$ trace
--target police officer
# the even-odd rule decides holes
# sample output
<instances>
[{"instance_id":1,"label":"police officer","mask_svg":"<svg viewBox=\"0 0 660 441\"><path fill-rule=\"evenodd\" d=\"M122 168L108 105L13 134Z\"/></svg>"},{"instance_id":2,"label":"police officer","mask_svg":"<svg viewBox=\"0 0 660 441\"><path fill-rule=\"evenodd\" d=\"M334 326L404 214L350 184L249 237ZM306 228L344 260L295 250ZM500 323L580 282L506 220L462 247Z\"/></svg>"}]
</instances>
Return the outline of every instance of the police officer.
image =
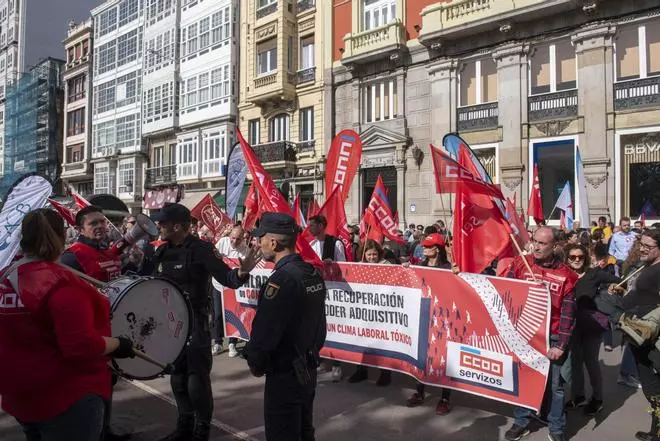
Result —
<instances>
[{"instance_id":1,"label":"police officer","mask_svg":"<svg viewBox=\"0 0 660 441\"><path fill-rule=\"evenodd\" d=\"M313 404L316 388L316 371L319 359L319 352L324 343L326 335L325 303L326 289L320 273L311 265L303 261L295 251L298 228L292 217L281 213L264 213L260 226L252 234L258 238L261 251L265 260L275 263L274 270L266 283L261 287L257 312L253 322L251 336L245 351L245 356L252 374L257 377L266 376L264 399L265 432L267 441L311 441L315 440L313 422Z\"/></svg>"},{"instance_id":2,"label":"police officer","mask_svg":"<svg viewBox=\"0 0 660 441\"><path fill-rule=\"evenodd\" d=\"M167 242L160 246L154 254L155 275L172 280L188 293L194 317L191 341L182 356L174 366L175 371L171 378L171 385L178 409L177 429L162 441L208 441L213 409L213 401L210 378L212 364L210 327L209 323L210 283L212 277L225 286L232 288L238 288L248 280L250 272L261 257L258 251L251 249L241 261L238 269L231 270L220 258L212 244L203 241L190 233L191 221L190 211L184 206L179 204L166 204L162 210L151 218L159 224L161 239Z\"/></svg>"}]
</instances>

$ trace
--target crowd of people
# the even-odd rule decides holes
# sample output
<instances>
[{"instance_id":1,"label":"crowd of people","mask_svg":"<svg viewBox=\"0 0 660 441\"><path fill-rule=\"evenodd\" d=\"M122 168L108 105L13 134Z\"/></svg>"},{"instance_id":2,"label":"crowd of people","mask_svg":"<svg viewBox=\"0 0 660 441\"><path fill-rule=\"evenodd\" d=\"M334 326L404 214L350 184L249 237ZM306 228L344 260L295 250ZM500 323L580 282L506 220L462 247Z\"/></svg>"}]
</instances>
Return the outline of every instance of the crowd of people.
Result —
<instances>
[{"instance_id":1,"label":"crowd of people","mask_svg":"<svg viewBox=\"0 0 660 441\"><path fill-rule=\"evenodd\" d=\"M242 286L262 254L275 263L275 272L261 290L253 338L241 351L235 338L228 339L228 357L245 356L254 375L281 375L293 363L298 380L282 389L286 376L267 381L265 401L266 432L268 440L284 439L293 425L304 440L314 440L311 412L317 373L328 371L333 382L359 383L368 379L369 369L358 365L345 377L340 361L329 359L317 366L314 355L325 337L325 320L297 323L289 313L283 321L272 319L290 308L281 306L291 298L276 295L280 289L318 292L319 275L295 254L295 240L300 232L290 216L270 213L256 230L246 231L239 223L215 232L191 218L188 208L173 203L153 218L160 223L160 237L145 237L118 256L109 246L136 226L136 218L130 215L110 228L101 208L91 206L78 212L75 228L64 229L62 219L51 210L36 210L23 219L22 256L0 274L0 293L21 297L16 307L33 313L20 318L0 310L0 356L25 366L34 362L54 367L32 383L0 381L3 408L21 423L29 441L42 439L49 433L59 440L127 439L109 430L112 379L107 365L108 357L134 357L133 342L124 337L111 338L108 307L71 273L58 271L60 263L104 282L123 274L152 275L173 279L190 294L194 317L193 339L170 379L179 410L176 431L166 441L208 440L213 405L210 384L212 357L225 353L222 288ZM514 410L515 421L504 437L516 441L527 435L535 421L547 424L550 441L563 441L567 410L580 408L591 417L603 410L603 382L599 360L600 347L613 351L613 333L621 331L626 336L618 381L621 386L642 389L651 406L652 430L637 432L636 439L660 441L660 343L656 343L660 328L660 249L660 224L646 226L623 217L616 226L602 217L585 229L575 222L570 230L539 226L528 230L531 239L522 255L492 262L483 274L545 282L551 292L550 349L547 355L551 362L543 408L537 413L519 407ZM318 214L307 221L311 248L322 261L344 262L348 253L364 264L417 265L452 270L451 233L442 219L429 226L411 224L397 233L399 241L361 239L359 226L350 226L351 250L339 239L326 233L327 219ZM405 404L410 407L420 406L429 395L424 384L418 383ZM451 391L443 389L435 409L438 416L451 413ZM381 368L376 383L383 388L391 384L392 372ZM26 349L14 329L35 336L33 345ZM294 307L307 308L315 318L322 296L312 302ZM220 259L236 259L239 267L232 271ZM587 397L583 372L586 368L591 394ZM298 398L292 402L286 393L297 388ZM303 422L293 422L296 412L304 414ZM282 343L306 335L297 342ZM268 364L279 359L276 369ZM305 325L314 332L301 332Z\"/></svg>"}]
</instances>

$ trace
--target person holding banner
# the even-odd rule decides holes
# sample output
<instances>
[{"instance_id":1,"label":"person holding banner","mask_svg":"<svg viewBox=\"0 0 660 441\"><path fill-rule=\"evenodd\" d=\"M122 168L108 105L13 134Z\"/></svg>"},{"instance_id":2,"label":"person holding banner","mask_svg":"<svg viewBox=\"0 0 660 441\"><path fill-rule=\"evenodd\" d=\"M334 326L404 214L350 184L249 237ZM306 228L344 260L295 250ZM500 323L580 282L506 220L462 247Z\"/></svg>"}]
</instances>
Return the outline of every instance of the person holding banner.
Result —
<instances>
[{"instance_id":1,"label":"person holding banner","mask_svg":"<svg viewBox=\"0 0 660 441\"><path fill-rule=\"evenodd\" d=\"M108 363L109 357L120 358L134 357L133 342L125 337L111 338L110 307L107 299L92 286L61 266L58 261L64 249L65 233L63 220L54 210L38 209L27 214L21 223L22 233L20 244L25 256L2 271L0 278L0 387L3 409L20 423L28 440L98 441L102 433L107 402L111 394L111 373Z\"/></svg>"},{"instance_id":2,"label":"person holding banner","mask_svg":"<svg viewBox=\"0 0 660 441\"><path fill-rule=\"evenodd\" d=\"M425 239L421 241L423 260L418 264L421 266L445 269L451 269L452 267L448 259L446 248L446 243L444 237L438 233L431 233ZM448 415L452 410L449 402L451 394L450 389L441 389L441 397L436 407L436 415ZM421 405L425 398L425 385L419 381L416 386L416 391L407 401L407 407L415 407ZM408 267L408 264L403 264L404 267Z\"/></svg>"},{"instance_id":3,"label":"person holding banner","mask_svg":"<svg viewBox=\"0 0 660 441\"><path fill-rule=\"evenodd\" d=\"M575 287L578 277L571 269L557 258L554 253L558 235L552 227L543 226L535 229L532 240L532 255L516 257L504 272L505 276L520 280L529 280L544 283L549 288L551 296L550 343L551 347L546 355L551 361L547 386L544 397L542 411L547 411L549 433L548 437L550 441L563 441L566 422L564 398L565 385L570 382L570 361L567 365L569 344L575 327L576 317ZM505 434L505 438L510 441L517 441L530 433L529 425L533 414L532 410L516 406L514 410L514 425ZM528 268L532 271L531 275Z\"/></svg>"},{"instance_id":4,"label":"person holding banner","mask_svg":"<svg viewBox=\"0 0 660 441\"><path fill-rule=\"evenodd\" d=\"M385 254L385 250L375 241L371 239L367 239L363 246L358 249L358 256L362 258L362 262L373 264L390 264L390 262L384 258ZM368 379L368 371L366 366L362 365L358 365L355 371L348 380L349 383L358 383ZM380 369L380 374L379 378L376 382L377 386L388 386L391 382L391 371L384 369Z\"/></svg>"},{"instance_id":5,"label":"person holding banner","mask_svg":"<svg viewBox=\"0 0 660 441\"><path fill-rule=\"evenodd\" d=\"M317 368L319 364L319 353L325 342L326 331L325 303L327 292L325 283L319 271L295 252L299 229L292 216L282 213L267 212L263 215L260 225L252 234L259 239L259 244L264 260L275 263L273 272L260 289L257 312L253 321L251 335L244 353L251 372L256 377L266 376L264 395L264 415L266 441L314 441L313 408L317 382Z\"/></svg>"}]
</instances>

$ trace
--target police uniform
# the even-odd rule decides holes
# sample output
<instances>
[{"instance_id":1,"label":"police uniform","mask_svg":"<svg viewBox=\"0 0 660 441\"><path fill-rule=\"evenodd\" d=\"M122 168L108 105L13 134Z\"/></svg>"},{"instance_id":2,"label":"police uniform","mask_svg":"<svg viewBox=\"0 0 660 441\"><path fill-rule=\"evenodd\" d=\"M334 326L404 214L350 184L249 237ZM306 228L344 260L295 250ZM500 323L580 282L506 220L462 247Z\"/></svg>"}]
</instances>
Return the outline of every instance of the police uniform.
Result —
<instances>
[{"instance_id":1,"label":"police uniform","mask_svg":"<svg viewBox=\"0 0 660 441\"><path fill-rule=\"evenodd\" d=\"M192 338L184 353L174 366L175 371L171 378L171 385L177 404L179 415L176 431L165 439L169 441L207 440L213 409L213 401L210 378L210 372L212 367L211 336L209 321L210 287L211 276L223 285L232 288L239 288L249 279L249 275L239 278L237 269L232 270L222 261L212 245L192 235L188 234L181 244L166 243L157 248L153 258L156 276L166 278L174 282L188 294L193 312ZM179 204L168 204L158 213L152 217L154 221L191 222L190 210Z\"/></svg>"},{"instance_id":2,"label":"police uniform","mask_svg":"<svg viewBox=\"0 0 660 441\"><path fill-rule=\"evenodd\" d=\"M298 254L290 254L277 261L273 272L260 291L257 312L252 325L251 335L245 351L245 357L252 372L257 376L266 375L264 403L266 441L314 441L313 408L316 386L316 370L319 352L325 340L326 332L325 306L326 288L320 273L311 265L303 261ZM279 213L265 213L261 221L261 225L253 234L258 237L268 233L290 235L295 234L297 227L290 216Z\"/></svg>"}]
</instances>

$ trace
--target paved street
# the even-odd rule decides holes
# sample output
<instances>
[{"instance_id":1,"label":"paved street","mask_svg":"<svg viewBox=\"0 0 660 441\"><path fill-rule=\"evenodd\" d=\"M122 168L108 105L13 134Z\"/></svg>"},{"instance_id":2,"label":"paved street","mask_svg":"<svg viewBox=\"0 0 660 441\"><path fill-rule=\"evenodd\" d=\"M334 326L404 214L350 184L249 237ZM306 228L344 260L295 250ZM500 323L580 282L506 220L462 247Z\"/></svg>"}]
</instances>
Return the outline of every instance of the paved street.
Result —
<instances>
[{"instance_id":1,"label":"paved street","mask_svg":"<svg viewBox=\"0 0 660 441\"><path fill-rule=\"evenodd\" d=\"M451 415L440 417L435 415L434 408L437 398L437 390L430 389L434 394L421 408L411 409L405 408L405 401L413 389L413 380L401 375L394 375L393 385L382 389L375 386L376 372L371 370L372 381L356 385L331 383L327 374L321 377L318 391L316 413L317 440L369 440L380 441L409 440L500 441L511 422L512 407L455 392L452 398L454 407ZM212 379L215 397L214 441L245 440L264 440L262 409L263 381L250 377L243 359L228 359L226 353L216 357ZM621 352L617 349L611 353L603 353L603 369L605 380L605 408L596 420L586 418L578 411L569 413L569 439L584 441L612 441L633 440L635 430L648 429L650 419L646 411L646 402L641 393L616 384L616 380ZM152 441L164 436L175 424L176 410L167 400L171 400L167 378L143 384L132 385L122 381L115 395L114 425L118 430L135 432L135 441ZM23 439L20 431L10 417L0 413L0 441L19 441ZM543 428L526 438L531 441L547 440L547 430ZM352 373L352 366L344 366L345 375Z\"/></svg>"}]
</instances>

